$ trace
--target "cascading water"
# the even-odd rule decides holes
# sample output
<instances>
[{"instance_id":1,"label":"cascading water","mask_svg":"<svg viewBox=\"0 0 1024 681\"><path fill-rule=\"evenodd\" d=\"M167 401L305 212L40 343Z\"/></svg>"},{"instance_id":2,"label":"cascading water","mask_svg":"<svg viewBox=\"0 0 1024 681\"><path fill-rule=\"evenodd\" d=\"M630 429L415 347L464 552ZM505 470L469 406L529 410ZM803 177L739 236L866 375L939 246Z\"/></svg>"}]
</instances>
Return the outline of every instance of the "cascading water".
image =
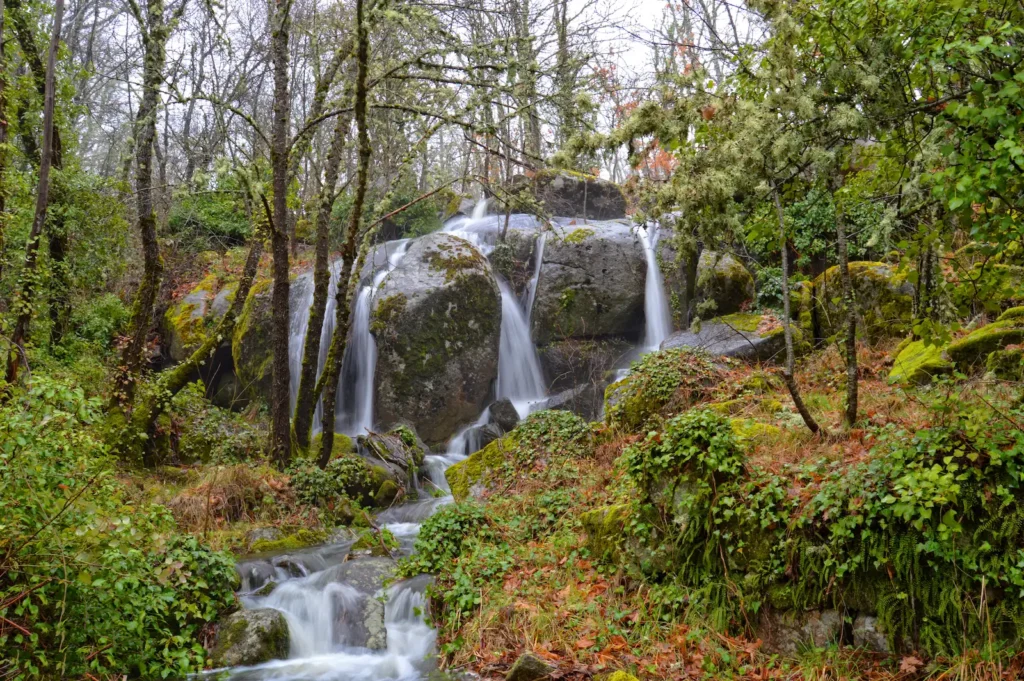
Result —
<instances>
[{"instance_id":1,"label":"cascading water","mask_svg":"<svg viewBox=\"0 0 1024 681\"><path fill-rule=\"evenodd\" d=\"M546 239L546 233L542 231L536 237L534 248L534 270L529 284L525 309L527 322L532 320L533 309L536 298L536 294L540 276Z\"/></svg>"},{"instance_id":2,"label":"cascading water","mask_svg":"<svg viewBox=\"0 0 1024 681\"><path fill-rule=\"evenodd\" d=\"M646 321L644 345L646 350L657 350L661 344L672 332L672 321L670 308L664 287L661 272L657 260L657 224L650 223L638 231L645 251L647 269L645 289L644 309Z\"/></svg>"},{"instance_id":3,"label":"cascading water","mask_svg":"<svg viewBox=\"0 0 1024 681\"><path fill-rule=\"evenodd\" d=\"M496 393L498 399L508 398L522 417L527 416L532 407L542 401L546 393L540 364L536 349L531 339L528 323L518 300L505 281L500 278L498 282L502 301L502 314L500 336L498 373Z\"/></svg>"},{"instance_id":4,"label":"cascading water","mask_svg":"<svg viewBox=\"0 0 1024 681\"><path fill-rule=\"evenodd\" d=\"M385 257L371 284L360 287L350 318L351 322L348 340L343 358L336 412L336 431L352 435L364 434L372 425L373 411L373 386L376 363L376 345L369 328L369 321L374 295L388 273L399 265L410 244L409 238L385 243L382 247ZM295 407L302 364L305 337L308 332L308 320L314 294L312 272L297 277L293 286L297 293L291 310L289 349L291 409ZM335 326L337 280L340 274L341 264L340 259L331 264L328 297L321 337L317 374L318 379L324 368ZM322 405L318 400L312 426L314 436L321 431Z\"/></svg>"}]
</instances>

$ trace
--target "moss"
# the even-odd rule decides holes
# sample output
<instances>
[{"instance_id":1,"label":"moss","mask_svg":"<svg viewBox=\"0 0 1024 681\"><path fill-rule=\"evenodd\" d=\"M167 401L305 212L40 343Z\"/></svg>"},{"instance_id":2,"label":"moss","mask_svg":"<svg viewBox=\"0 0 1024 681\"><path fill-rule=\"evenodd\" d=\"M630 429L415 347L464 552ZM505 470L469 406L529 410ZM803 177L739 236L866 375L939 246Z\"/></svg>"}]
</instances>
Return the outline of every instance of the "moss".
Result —
<instances>
[{"instance_id":1,"label":"moss","mask_svg":"<svg viewBox=\"0 0 1024 681\"><path fill-rule=\"evenodd\" d=\"M889 381L904 384L923 384L929 382L932 377L950 372L952 368L951 363L944 358L942 345L926 345L922 339L905 344L902 344L889 375Z\"/></svg>"},{"instance_id":2,"label":"moss","mask_svg":"<svg viewBox=\"0 0 1024 681\"><path fill-rule=\"evenodd\" d=\"M282 553L296 550L323 543L327 536L324 531L302 528L293 534L274 540L257 540L252 547L252 553Z\"/></svg>"},{"instance_id":3,"label":"moss","mask_svg":"<svg viewBox=\"0 0 1024 681\"><path fill-rule=\"evenodd\" d=\"M1002 320L982 327L949 345L946 350L946 354L960 369L967 370L977 367L985 361L989 354L1006 346L1024 342L1024 327L1015 319Z\"/></svg>"},{"instance_id":4,"label":"moss","mask_svg":"<svg viewBox=\"0 0 1024 681\"><path fill-rule=\"evenodd\" d=\"M503 467L506 461L505 452L515 448L517 444L515 431L504 437L491 442L487 446L447 469L445 475L454 498L458 501L463 501L469 498L474 487L486 483L490 473Z\"/></svg>"},{"instance_id":5,"label":"moss","mask_svg":"<svg viewBox=\"0 0 1024 681\"><path fill-rule=\"evenodd\" d=\"M444 273L445 283L450 283L465 273L478 270L486 264L484 257L467 242L466 243L450 244L446 243L438 245L436 249L430 252L426 257L428 264L432 270Z\"/></svg>"},{"instance_id":6,"label":"moss","mask_svg":"<svg viewBox=\"0 0 1024 681\"><path fill-rule=\"evenodd\" d=\"M1024 380L1024 349L1017 347L996 351L989 354L986 360L986 369L1001 380L1012 381L1019 381Z\"/></svg>"},{"instance_id":7,"label":"moss","mask_svg":"<svg viewBox=\"0 0 1024 681\"><path fill-rule=\"evenodd\" d=\"M584 241L595 233L593 229L587 228L578 228L566 234L560 239L562 243L570 245L577 245L583 243Z\"/></svg>"},{"instance_id":8,"label":"moss","mask_svg":"<svg viewBox=\"0 0 1024 681\"><path fill-rule=\"evenodd\" d=\"M870 261L859 261L848 264L858 318L858 332L870 342L876 342L884 338L904 335L910 331L913 303L913 288L907 281L906 274L885 263ZM814 318L818 335L827 339L843 330L840 271L838 266L833 266L821 274L813 283L814 305Z\"/></svg>"},{"instance_id":9,"label":"moss","mask_svg":"<svg viewBox=\"0 0 1024 681\"><path fill-rule=\"evenodd\" d=\"M380 300L377 304L371 324L371 331L375 334L381 333L387 329L388 325L392 324L405 310L407 302L406 296L401 293L395 293Z\"/></svg>"},{"instance_id":10,"label":"moss","mask_svg":"<svg viewBox=\"0 0 1024 681\"><path fill-rule=\"evenodd\" d=\"M735 414L741 411L747 403L747 401L743 399L733 399L724 401L707 404L706 407L711 410L724 415L728 415Z\"/></svg>"},{"instance_id":11,"label":"moss","mask_svg":"<svg viewBox=\"0 0 1024 681\"><path fill-rule=\"evenodd\" d=\"M742 418L733 418L729 420L733 433L739 442L749 442L755 440L765 440L777 437L782 433L781 429L776 426L756 421L757 420Z\"/></svg>"},{"instance_id":12,"label":"moss","mask_svg":"<svg viewBox=\"0 0 1024 681\"><path fill-rule=\"evenodd\" d=\"M266 295L270 290L272 283L270 279L260 278L255 281L243 306L235 327L232 338L232 354L234 359L236 374L243 385L256 394L269 394L269 388L273 355L269 332L260 323L270 319L270 296Z\"/></svg>"},{"instance_id":13,"label":"moss","mask_svg":"<svg viewBox=\"0 0 1024 681\"><path fill-rule=\"evenodd\" d=\"M398 484L394 480L387 479L382 482L374 496L375 505L380 508L385 508L391 505L397 497L401 490Z\"/></svg>"},{"instance_id":14,"label":"moss","mask_svg":"<svg viewBox=\"0 0 1024 681\"><path fill-rule=\"evenodd\" d=\"M1001 314L997 321L1004 321L1014 319L1019 319L1024 318L1024 307L1014 307L1009 309L1008 309Z\"/></svg>"},{"instance_id":15,"label":"moss","mask_svg":"<svg viewBox=\"0 0 1024 681\"><path fill-rule=\"evenodd\" d=\"M581 523L587 534L586 546L592 557L598 560L611 563L618 563L619 540L622 536L625 523L630 513L630 505L623 503L608 506L585 512L580 517Z\"/></svg>"},{"instance_id":16,"label":"moss","mask_svg":"<svg viewBox=\"0 0 1024 681\"><path fill-rule=\"evenodd\" d=\"M271 580L258 589L252 593L253 596L262 597L268 596L276 589L277 585L276 581Z\"/></svg>"},{"instance_id":17,"label":"moss","mask_svg":"<svg viewBox=\"0 0 1024 681\"><path fill-rule=\"evenodd\" d=\"M763 318L762 315L750 313L735 313L723 316L713 320L724 324L736 330L751 333L756 332Z\"/></svg>"},{"instance_id":18,"label":"moss","mask_svg":"<svg viewBox=\"0 0 1024 681\"><path fill-rule=\"evenodd\" d=\"M368 552L370 556L379 557L389 557L391 552L399 548L399 543L390 530L385 528L380 531L370 528L361 532L357 539L349 549L353 552Z\"/></svg>"},{"instance_id":19,"label":"moss","mask_svg":"<svg viewBox=\"0 0 1024 681\"><path fill-rule=\"evenodd\" d=\"M636 676L620 670L613 673L607 676L600 681L639 681Z\"/></svg>"}]
</instances>

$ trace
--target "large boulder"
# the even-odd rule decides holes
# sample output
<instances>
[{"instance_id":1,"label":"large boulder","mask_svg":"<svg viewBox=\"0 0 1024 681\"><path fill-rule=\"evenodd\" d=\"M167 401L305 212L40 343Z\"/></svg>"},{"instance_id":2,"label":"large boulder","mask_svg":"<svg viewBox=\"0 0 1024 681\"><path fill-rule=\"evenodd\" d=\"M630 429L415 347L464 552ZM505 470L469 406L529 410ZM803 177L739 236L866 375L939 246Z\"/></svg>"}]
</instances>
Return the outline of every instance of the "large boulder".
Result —
<instances>
[{"instance_id":1,"label":"large boulder","mask_svg":"<svg viewBox=\"0 0 1024 681\"><path fill-rule=\"evenodd\" d=\"M608 373L618 365L626 353L632 348L632 344L620 338L598 339L568 339L551 342L538 350L538 355L545 376L550 378L549 390L562 392L586 384L603 384Z\"/></svg>"},{"instance_id":2,"label":"large boulder","mask_svg":"<svg viewBox=\"0 0 1024 681\"><path fill-rule=\"evenodd\" d=\"M536 198L548 215L558 217L579 218L587 220L608 220L625 218L627 207L625 197L620 186L595 176L564 170L546 170L538 173L530 180L521 180L513 187L513 191L525 189Z\"/></svg>"},{"instance_id":3,"label":"large boulder","mask_svg":"<svg viewBox=\"0 0 1024 681\"><path fill-rule=\"evenodd\" d=\"M218 625L215 644L211 656L211 661L215 667L249 666L287 657L289 653L290 641L287 621L280 611L269 608L237 611Z\"/></svg>"},{"instance_id":4,"label":"large boulder","mask_svg":"<svg viewBox=\"0 0 1024 681\"><path fill-rule=\"evenodd\" d=\"M922 339L901 344L888 377L891 382L907 385L917 385L929 383L934 376L951 373L953 366L943 355L943 345L935 343L929 344Z\"/></svg>"},{"instance_id":5,"label":"large boulder","mask_svg":"<svg viewBox=\"0 0 1024 681\"><path fill-rule=\"evenodd\" d=\"M500 292L488 261L465 239L446 233L434 233L415 241L397 268L387 276L376 294L371 315L371 328L376 338L378 352L375 411L378 420L386 426L403 421L410 423L429 445L445 442L462 425L474 420L486 404L497 374L501 316Z\"/></svg>"},{"instance_id":6,"label":"large boulder","mask_svg":"<svg viewBox=\"0 0 1024 681\"><path fill-rule=\"evenodd\" d=\"M373 650L384 650L387 646L387 633L385 623L385 607L382 599L385 582L393 577L396 565L393 559L385 557L357 557L324 571L319 579L326 583L345 584L358 592L345 597L353 599L350 607L337 609L334 630L344 639L337 642L348 646L363 647Z\"/></svg>"},{"instance_id":7,"label":"large boulder","mask_svg":"<svg viewBox=\"0 0 1024 681\"><path fill-rule=\"evenodd\" d=\"M388 471L390 479L397 480L406 490L415 489L415 482L426 453L426 447L412 429L405 425L399 425L385 433L373 432L359 438L359 442L364 445L370 454L371 458ZM389 505L390 501L378 497L377 504L383 506ZM377 497L388 496L378 490ZM398 493L398 485L393 490Z\"/></svg>"},{"instance_id":8,"label":"large boulder","mask_svg":"<svg viewBox=\"0 0 1024 681\"><path fill-rule=\"evenodd\" d=\"M757 361L782 361L785 354L785 339L784 330L780 322L772 316L746 313L737 313L700 323L699 328L674 333L662 343L661 349L686 348L705 350L710 355ZM798 354L809 350L809 344L795 323L792 327L794 349Z\"/></svg>"},{"instance_id":9,"label":"large boulder","mask_svg":"<svg viewBox=\"0 0 1024 681\"><path fill-rule=\"evenodd\" d=\"M740 261L730 254L708 250L704 250L698 259L695 297L698 302L715 301L714 313L718 315L726 315L738 312L752 303L755 295L754 279L750 272Z\"/></svg>"},{"instance_id":10,"label":"large boulder","mask_svg":"<svg viewBox=\"0 0 1024 681\"><path fill-rule=\"evenodd\" d=\"M532 314L532 331L535 342L542 345L554 340L569 338L598 338L610 336L636 338L643 333L646 262L642 245L628 223L622 221L558 227L547 236Z\"/></svg>"},{"instance_id":11,"label":"large boulder","mask_svg":"<svg viewBox=\"0 0 1024 681\"><path fill-rule=\"evenodd\" d=\"M909 331L913 307L914 287L907 279L906 274L885 263L877 262L851 262L849 268L858 320L858 332L871 343L885 338L903 336ZM814 315L817 337L828 338L842 332L844 325L841 279L838 266L833 266L818 276L813 283Z\"/></svg>"},{"instance_id":12,"label":"large boulder","mask_svg":"<svg viewBox=\"0 0 1024 681\"><path fill-rule=\"evenodd\" d=\"M982 368L990 354L1009 346L1024 343L1024 317L1005 316L994 322L978 328L967 335L950 343L945 350L945 356L954 362L959 370L966 371Z\"/></svg>"}]
</instances>

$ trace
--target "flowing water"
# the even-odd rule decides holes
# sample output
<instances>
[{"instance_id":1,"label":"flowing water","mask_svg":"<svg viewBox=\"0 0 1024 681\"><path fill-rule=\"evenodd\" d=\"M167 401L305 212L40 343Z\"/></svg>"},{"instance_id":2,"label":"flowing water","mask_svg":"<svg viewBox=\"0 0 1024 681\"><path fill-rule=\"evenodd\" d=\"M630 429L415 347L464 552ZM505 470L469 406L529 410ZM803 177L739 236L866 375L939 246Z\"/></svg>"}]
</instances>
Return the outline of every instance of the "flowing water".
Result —
<instances>
[{"instance_id":1,"label":"flowing water","mask_svg":"<svg viewBox=\"0 0 1024 681\"><path fill-rule=\"evenodd\" d=\"M638 231L644 247L647 266L644 303L645 319L645 330L644 347L648 350L657 350L661 344L672 332L672 320L670 308L664 287L661 272L657 260L657 247L658 233L656 224L649 224Z\"/></svg>"},{"instance_id":2,"label":"flowing water","mask_svg":"<svg viewBox=\"0 0 1024 681\"><path fill-rule=\"evenodd\" d=\"M435 633L425 622L428 604L424 593L430 577L424 576L395 584L383 591L372 592L350 572L367 559L345 560L353 540L347 539L319 547L240 563L241 601L245 608L273 608L283 613L290 631L290 658L252 667L227 670L224 677L237 680L410 681L428 678L434 666ZM495 248L502 234L511 228L534 236L534 269L522 304L506 281L499 279L502 307L497 397L510 399L522 416L545 404L545 386L529 323L536 297L544 253L545 233L537 220L529 216L486 216L486 203L481 200L470 217L451 220L444 230L469 240L485 257ZM373 425L373 383L376 364L376 346L368 325L374 295L389 272L399 265L409 245L408 239L388 243L374 257L370 279L359 291L352 312L350 334L343 364L336 423L339 431L359 435ZM377 524L390 530L399 541L401 556L411 553L422 523L440 507L452 501L445 475L446 469L481 448L481 430L490 422L489 410L485 409L476 422L462 429L451 439L444 453L426 455L423 468L426 474L418 499L384 511L377 516ZM657 234L653 227L639 232L646 252L648 273L645 294L646 331L644 349L655 349L671 331L670 312L656 258ZM311 274L296 279L289 347L294 405L313 290ZM362 613L379 599L385 600L383 619L387 645L382 651L363 647L368 640ZM331 266L331 289L323 327L318 372L322 372L334 328L335 294L340 263ZM313 429L320 427L319 406Z\"/></svg>"}]
</instances>

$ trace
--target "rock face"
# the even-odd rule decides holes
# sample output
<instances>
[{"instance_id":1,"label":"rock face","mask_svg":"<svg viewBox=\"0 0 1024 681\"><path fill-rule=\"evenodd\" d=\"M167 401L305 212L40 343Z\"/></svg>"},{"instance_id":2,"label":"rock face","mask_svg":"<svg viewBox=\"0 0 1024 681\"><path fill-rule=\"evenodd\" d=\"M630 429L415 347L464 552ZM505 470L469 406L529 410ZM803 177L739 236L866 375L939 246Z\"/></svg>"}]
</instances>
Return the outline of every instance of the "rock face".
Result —
<instances>
[{"instance_id":1,"label":"rock face","mask_svg":"<svg viewBox=\"0 0 1024 681\"><path fill-rule=\"evenodd\" d=\"M733 256L729 254L706 250L701 253L697 266L696 297L697 302L712 300L716 303L715 314L726 315L738 312L753 301L755 293L754 280L748 269Z\"/></svg>"},{"instance_id":2,"label":"rock face","mask_svg":"<svg viewBox=\"0 0 1024 681\"><path fill-rule=\"evenodd\" d=\"M759 361L783 361L785 353L785 339L783 327L777 320L760 315L745 313L738 313L700 323L699 330L680 331L667 338L662 344L661 349L678 348L690 348L703 350L712 355ZM798 326L794 324L792 328L794 340L794 349L798 354L810 348Z\"/></svg>"},{"instance_id":3,"label":"rock face","mask_svg":"<svg viewBox=\"0 0 1024 681\"><path fill-rule=\"evenodd\" d=\"M371 458L388 471L389 478L398 481L407 489L413 489L415 476L423 462L426 451L425 447L411 428L400 424L387 433L371 433L366 436L360 436L359 441L371 452ZM378 498L375 503L379 506L386 507L393 499L393 494L391 499ZM382 492L378 491L376 497L382 497ZM398 491L397 485L393 491Z\"/></svg>"},{"instance_id":4,"label":"rock face","mask_svg":"<svg viewBox=\"0 0 1024 681\"><path fill-rule=\"evenodd\" d=\"M617 185L594 176L566 171L549 170L538 173L529 184L529 190L543 206L547 213L553 216L600 220L621 219L626 217L626 202L621 188Z\"/></svg>"},{"instance_id":5,"label":"rock face","mask_svg":"<svg viewBox=\"0 0 1024 681\"><path fill-rule=\"evenodd\" d=\"M644 290L646 278L646 262L641 243L628 224L619 222L559 227L547 237L532 316L532 335L538 345L565 338L637 337L643 332Z\"/></svg>"},{"instance_id":6,"label":"rock face","mask_svg":"<svg viewBox=\"0 0 1024 681\"><path fill-rule=\"evenodd\" d=\"M824 648L829 644L840 640L843 627L843 616L836 610L802 612L788 611L770 611L763 614L758 632L764 643L765 650L770 652L791 655L797 653L802 646L810 645L816 648Z\"/></svg>"},{"instance_id":7,"label":"rock face","mask_svg":"<svg viewBox=\"0 0 1024 681\"><path fill-rule=\"evenodd\" d=\"M258 664L288 656L290 643L287 621L280 611L268 608L245 610L234 613L218 626L216 641L211 657L215 667L245 666Z\"/></svg>"},{"instance_id":8,"label":"rock face","mask_svg":"<svg viewBox=\"0 0 1024 681\"><path fill-rule=\"evenodd\" d=\"M858 318L858 333L866 337L870 343L884 338L897 337L908 333L912 312L914 289L904 274L898 272L890 265L879 262L854 262L849 264L850 276L855 298ZM814 310L813 310L816 335L821 338L828 338L842 332L844 327L842 309L842 288L838 265L823 272L813 283Z\"/></svg>"},{"instance_id":9,"label":"rock face","mask_svg":"<svg viewBox=\"0 0 1024 681\"><path fill-rule=\"evenodd\" d=\"M271 280L259 280L254 283L244 304L242 313L235 327L232 338L232 355L234 359L235 373L244 390L250 394L270 397L271 391L271 373L273 353L271 342Z\"/></svg>"},{"instance_id":10,"label":"rock face","mask_svg":"<svg viewBox=\"0 0 1024 681\"><path fill-rule=\"evenodd\" d=\"M573 389L585 384L601 384L602 388L607 375L630 349L632 345L622 339L601 339L600 340L574 339L555 341L539 349L538 354L545 376L550 378L549 390L558 392Z\"/></svg>"},{"instance_id":11,"label":"rock face","mask_svg":"<svg viewBox=\"0 0 1024 681\"><path fill-rule=\"evenodd\" d=\"M497 374L501 313L500 293L489 263L467 241L446 233L433 233L414 242L399 266L387 276L376 296L371 316L371 328L377 340L378 358L376 373L376 418L386 426L403 420L411 423L429 445L444 442L462 425L475 419L485 405Z\"/></svg>"}]
</instances>

